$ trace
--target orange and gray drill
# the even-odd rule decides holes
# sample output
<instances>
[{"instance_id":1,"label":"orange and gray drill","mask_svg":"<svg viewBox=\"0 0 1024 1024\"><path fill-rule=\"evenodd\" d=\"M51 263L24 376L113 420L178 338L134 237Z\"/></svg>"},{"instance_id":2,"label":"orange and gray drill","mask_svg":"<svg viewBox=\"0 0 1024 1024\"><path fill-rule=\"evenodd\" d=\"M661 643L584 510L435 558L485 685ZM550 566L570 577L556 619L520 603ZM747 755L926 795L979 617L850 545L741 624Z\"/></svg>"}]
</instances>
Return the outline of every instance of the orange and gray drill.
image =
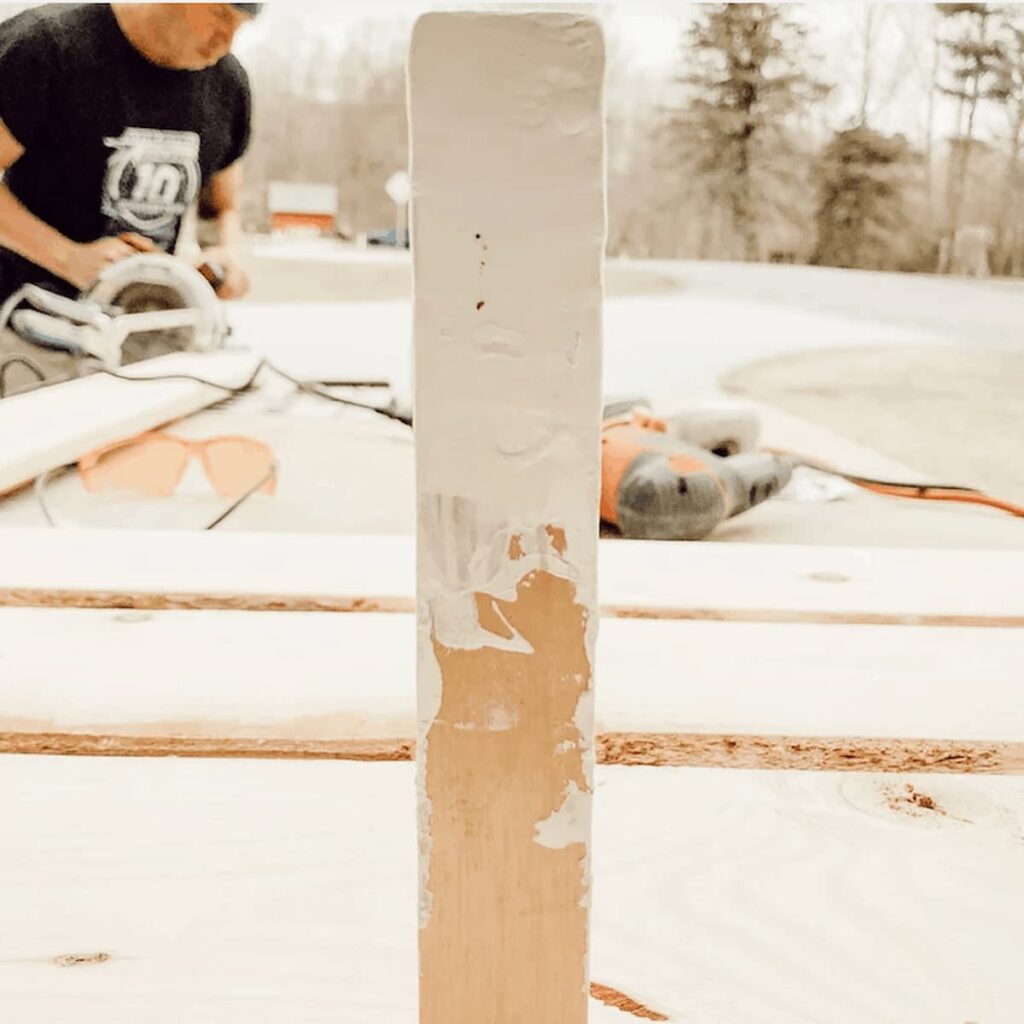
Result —
<instances>
[{"instance_id":1,"label":"orange and gray drill","mask_svg":"<svg viewBox=\"0 0 1024 1024\"><path fill-rule=\"evenodd\" d=\"M757 414L743 407L709 404L665 418L656 418L639 402L623 402L606 408L602 434L601 518L628 538L654 540L703 540L723 521L750 509L781 491L789 482L799 460L756 451L758 432Z\"/></svg>"}]
</instances>

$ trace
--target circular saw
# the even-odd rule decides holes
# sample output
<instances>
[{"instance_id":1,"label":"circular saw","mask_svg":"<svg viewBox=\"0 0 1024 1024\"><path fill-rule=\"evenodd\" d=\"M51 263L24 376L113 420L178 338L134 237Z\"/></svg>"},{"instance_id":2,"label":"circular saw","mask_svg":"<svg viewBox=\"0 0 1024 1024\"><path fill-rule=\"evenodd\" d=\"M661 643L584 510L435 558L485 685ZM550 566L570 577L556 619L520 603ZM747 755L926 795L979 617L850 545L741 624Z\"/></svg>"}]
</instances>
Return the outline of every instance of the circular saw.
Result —
<instances>
[{"instance_id":1,"label":"circular saw","mask_svg":"<svg viewBox=\"0 0 1024 1024\"><path fill-rule=\"evenodd\" d=\"M178 351L212 351L222 348L230 331L224 307L215 291L223 275L210 263L197 270L173 256L162 253L145 253L113 263L77 298L68 298L36 285L27 285L12 295L0 311L0 331L6 325L27 342L81 357L92 357L111 369Z\"/></svg>"}]
</instances>

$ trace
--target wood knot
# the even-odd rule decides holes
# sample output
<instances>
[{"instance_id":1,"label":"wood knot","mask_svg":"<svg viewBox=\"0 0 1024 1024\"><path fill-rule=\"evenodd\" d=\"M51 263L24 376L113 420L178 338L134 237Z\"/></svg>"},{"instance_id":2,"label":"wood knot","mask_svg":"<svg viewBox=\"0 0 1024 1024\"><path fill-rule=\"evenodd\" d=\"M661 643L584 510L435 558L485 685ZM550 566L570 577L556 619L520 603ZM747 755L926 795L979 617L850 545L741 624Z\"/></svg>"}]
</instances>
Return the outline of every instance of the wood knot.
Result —
<instances>
[{"instance_id":1,"label":"wood knot","mask_svg":"<svg viewBox=\"0 0 1024 1024\"><path fill-rule=\"evenodd\" d=\"M101 964L110 961L112 958L110 954L100 952L92 954L69 954L56 957L52 961L56 966L63 967L72 967Z\"/></svg>"},{"instance_id":2,"label":"wood knot","mask_svg":"<svg viewBox=\"0 0 1024 1024\"><path fill-rule=\"evenodd\" d=\"M834 572L820 572L809 575L809 579L816 582L840 584L851 582L850 577L840 573Z\"/></svg>"}]
</instances>

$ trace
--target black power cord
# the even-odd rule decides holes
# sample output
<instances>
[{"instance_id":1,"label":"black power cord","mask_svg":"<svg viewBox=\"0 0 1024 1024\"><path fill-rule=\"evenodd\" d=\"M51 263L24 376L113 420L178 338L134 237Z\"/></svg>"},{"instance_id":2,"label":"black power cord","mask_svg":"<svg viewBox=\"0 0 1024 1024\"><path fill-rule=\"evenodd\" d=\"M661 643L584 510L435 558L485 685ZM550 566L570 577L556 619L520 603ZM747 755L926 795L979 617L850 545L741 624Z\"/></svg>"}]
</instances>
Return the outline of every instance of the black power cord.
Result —
<instances>
[{"instance_id":1,"label":"black power cord","mask_svg":"<svg viewBox=\"0 0 1024 1024\"><path fill-rule=\"evenodd\" d=\"M21 366L27 369L36 377L39 384L46 383L46 372L33 360L23 355L11 355L0 360L0 399L7 398L7 382L9 371L13 366Z\"/></svg>"},{"instance_id":2,"label":"black power cord","mask_svg":"<svg viewBox=\"0 0 1024 1024\"><path fill-rule=\"evenodd\" d=\"M376 406L341 397L323 390L324 382L303 381L288 374L272 364L266 363L266 367L271 371L294 385L300 391L340 404L369 411L388 419L401 423L412 428L412 418L391 408Z\"/></svg>"},{"instance_id":3,"label":"black power cord","mask_svg":"<svg viewBox=\"0 0 1024 1024\"><path fill-rule=\"evenodd\" d=\"M123 373L89 361L88 365L94 372L127 382L164 381L181 380L196 383L223 391L230 396L246 393L254 387L262 371L269 370L295 386L298 390L332 402L368 411L411 427L412 419L393 410L343 398L323 390L321 382L304 381L294 377L262 358L247 379L239 385L231 385L209 380L193 374L178 373L138 376ZM266 475L240 497L216 519L204 528L207 532L218 526L277 474L276 463ZM47 522L52 526L56 525L45 498L47 486L54 475L75 465L70 464L43 474L35 480L35 493ZM31 361L18 356L3 362L1 372L6 369L7 363L22 362L34 369L43 381L45 375Z\"/></svg>"},{"instance_id":4,"label":"black power cord","mask_svg":"<svg viewBox=\"0 0 1024 1024\"><path fill-rule=\"evenodd\" d=\"M149 381L188 381L217 389L231 395L242 394L252 389L262 370L268 366L265 360L260 360L251 374L241 385L231 385L209 380L193 374L179 373L156 374L149 376L138 376L121 372L91 361L87 364L94 372L130 383L143 383Z\"/></svg>"},{"instance_id":5,"label":"black power cord","mask_svg":"<svg viewBox=\"0 0 1024 1024\"><path fill-rule=\"evenodd\" d=\"M265 359L261 359L248 379L240 385L228 385L208 380L193 374L177 373L148 376L136 376L123 373L100 365L95 367L96 372L121 380L131 382L185 380L216 388L230 395L238 395L247 392L253 388L261 372L265 369L294 385L300 391L339 404L367 411L411 427L412 417L395 410L341 397L324 390L324 382L302 380L287 373Z\"/></svg>"}]
</instances>

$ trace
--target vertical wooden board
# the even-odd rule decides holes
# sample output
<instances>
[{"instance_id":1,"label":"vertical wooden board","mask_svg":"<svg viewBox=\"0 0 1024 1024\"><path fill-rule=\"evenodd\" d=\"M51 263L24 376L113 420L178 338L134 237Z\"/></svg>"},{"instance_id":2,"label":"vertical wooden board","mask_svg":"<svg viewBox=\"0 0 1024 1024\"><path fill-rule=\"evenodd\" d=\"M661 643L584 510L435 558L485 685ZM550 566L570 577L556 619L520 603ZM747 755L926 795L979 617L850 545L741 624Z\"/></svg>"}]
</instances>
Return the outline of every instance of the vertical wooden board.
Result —
<instances>
[{"instance_id":1,"label":"vertical wooden board","mask_svg":"<svg viewBox=\"0 0 1024 1024\"><path fill-rule=\"evenodd\" d=\"M427 14L416 24L410 57L418 502L420 918L420 1011L422 1024L468 1022L570 1024L586 1020L590 826L599 454L602 270L605 231L602 34L594 20L570 14Z\"/></svg>"}]
</instances>

